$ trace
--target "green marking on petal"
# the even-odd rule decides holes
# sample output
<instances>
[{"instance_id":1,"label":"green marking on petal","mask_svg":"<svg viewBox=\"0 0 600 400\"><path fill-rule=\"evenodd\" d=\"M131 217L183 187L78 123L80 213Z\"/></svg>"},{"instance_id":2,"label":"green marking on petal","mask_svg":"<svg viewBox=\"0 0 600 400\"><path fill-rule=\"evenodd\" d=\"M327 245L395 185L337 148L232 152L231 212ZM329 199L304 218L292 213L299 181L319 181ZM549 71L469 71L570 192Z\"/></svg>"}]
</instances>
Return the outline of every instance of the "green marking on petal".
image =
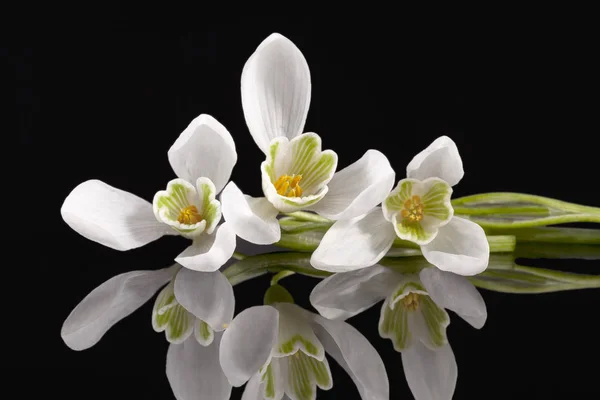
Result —
<instances>
[{"instance_id":1,"label":"green marking on petal","mask_svg":"<svg viewBox=\"0 0 600 400\"><path fill-rule=\"evenodd\" d=\"M210 345L214 339L214 332L212 328L204 321L196 318L195 331L195 336L197 340L201 345L206 346Z\"/></svg>"},{"instance_id":2,"label":"green marking on petal","mask_svg":"<svg viewBox=\"0 0 600 400\"><path fill-rule=\"evenodd\" d=\"M188 338L194 328L194 323L195 317L179 304L175 298L174 291L174 284L172 280L159 294L156 299L153 309L152 316L152 324L155 331L160 332L165 331L167 340L172 343L181 343Z\"/></svg>"},{"instance_id":3,"label":"green marking on petal","mask_svg":"<svg viewBox=\"0 0 600 400\"><path fill-rule=\"evenodd\" d=\"M432 217L443 221L447 221L452 217L453 213L452 207L450 201L452 189L446 182L439 180L438 182L434 183L428 191L423 195L421 199L424 205L423 210L424 215Z\"/></svg>"},{"instance_id":4,"label":"green marking on petal","mask_svg":"<svg viewBox=\"0 0 600 400\"><path fill-rule=\"evenodd\" d=\"M409 179L404 179L399 181L396 187L388 196L383 202L383 206L384 214L388 220L391 220L391 216L395 213L400 212L404 207L405 202L412 197L413 184L417 181Z\"/></svg>"},{"instance_id":5,"label":"green marking on petal","mask_svg":"<svg viewBox=\"0 0 600 400\"><path fill-rule=\"evenodd\" d=\"M426 329L428 333L430 344L436 347L444 346L447 343L446 328L449 324L450 320L446 311L438 306L429 296L419 296L419 307L422 313L425 323Z\"/></svg>"},{"instance_id":6,"label":"green marking on petal","mask_svg":"<svg viewBox=\"0 0 600 400\"><path fill-rule=\"evenodd\" d=\"M411 335L408 325L408 310L401 306L391 308L390 303L388 298L383 304L380 316L379 327L380 336L391 340L395 350L399 352L406 349L410 343Z\"/></svg>"},{"instance_id":7,"label":"green marking on petal","mask_svg":"<svg viewBox=\"0 0 600 400\"><path fill-rule=\"evenodd\" d=\"M203 209L197 192L193 185L182 179L174 179L168 183L167 190L160 191L155 194L153 201L153 210L155 215L158 220L170 226L184 236L190 238L203 232L207 223L202 215Z\"/></svg>"},{"instance_id":8,"label":"green marking on petal","mask_svg":"<svg viewBox=\"0 0 600 400\"><path fill-rule=\"evenodd\" d=\"M389 308L394 309L397 302L408 295L410 293L414 293L414 292L418 293L427 294L426 290L423 285L419 282L414 281L410 281L406 282L403 282L398 289L394 292L390 298Z\"/></svg>"},{"instance_id":9,"label":"green marking on petal","mask_svg":"<svg viewBox=\"0 0 600 400\"><path fill-rule=\"evenodd\" d=\"M221 218L221 204L216 198L216 189L213 183L210 179L202 177L197 180L197 190L201 200L201 209L200 214L207 223L205 229L206 233L211 234L215 229Z\"/></svg>"},{"instance_id":10,"label":"green marking on petal","mask_svg":"<svg viewBox=\"0 0 600 400\"><path fill-rule=\"evenodd\" d=\"M265 382L264 395L265 399L271 399L275 397L276 388L275 383L275 378L273 370L272 363L270 363L266 369L262 377L262 382Z\"/></svg>"},{"instance_id":11,"label":"green marking on petal","mask_svg":"<svg viewBox=\"0 0 600 400\"><path fill-rule=\"evenodd\" d=\"M337 167L337 154L330 150L322 152L319 159L299 172L303 177L301 183L303 190L307 193L315 192L326 183L330 181L334 174Z\"/></svg>"},{"instance_id":12,"label":"green marking on petal","mask_svg":"<svg viewBox=\"0 0 600 400\"><path fill-rule=\"evenodd\" d=\"M279 140L275 140L271 142L269 149L269 153L265 167L265 170L269 176L273 183L277 178L275 175L275 161L279 152L281 145L280 147L281 142Z\"/></svg>"},{"instance_id":13,"label":"green marking on petal","mask_svg":"<svg viewBox=\"0 0 600 400\"><path fill-rule=\"evenodd\" d=\"M430 242L434 239L437 234L438 230L437 229L428 231L424 228L422 224L418 223L409 223L401 219L401 215L397 214L393 217L393 222L394 226L397 236L401 239L410 241L421 245L426 244Z\"/></svg>"},{"instance_id":14,"label":"green marking on petal","mask_svg":"<svg viewBox=\"0 0 600 400\"><path fill-rule=\"evenodd\" d=\"M279 348L279 352L283 354L291 354L295 352L300 348L308 354L315 356L317 356L318 352L318 348L310 341L300 335L295 335L287 341L280 344Z\"/></svg>"},{"instance_id":15,"label":"green marking on petal","mask_svg":"<svg viewBox=\"0 0 600 400\"><path fill-rule=\"evenodd\" d=\"M318 387L324 390L329 390L333 385L330 369L326 358L321 361L299 352L292 356L287 357L288 365L288 371L286 393L292 398L300 400L313 400L316 396L316 388Z\"/></svg>"},{"instance_id":16,"label":"green marking on petal","mask_svg":"<svg viewBox=\"0 0 600 400\"><path fill-rule=\"evenodd\" d=\"M273 357L280 357L289 356L296 353L301 352L321 360L324 356L325 352L321 343L315 334L303 311L297 306L293 304L285 302L280 302L273 305L279 312L279 325L278 342L274 348Z\"/></svg>"}]
</instances>

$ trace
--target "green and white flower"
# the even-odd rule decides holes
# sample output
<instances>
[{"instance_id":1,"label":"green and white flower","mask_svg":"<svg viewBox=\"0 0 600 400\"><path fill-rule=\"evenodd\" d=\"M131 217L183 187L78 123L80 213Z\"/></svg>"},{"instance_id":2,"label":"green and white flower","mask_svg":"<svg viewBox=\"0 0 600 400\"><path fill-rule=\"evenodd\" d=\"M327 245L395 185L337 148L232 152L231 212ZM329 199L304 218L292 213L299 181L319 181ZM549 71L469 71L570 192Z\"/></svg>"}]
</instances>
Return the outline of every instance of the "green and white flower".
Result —
<instances>
[{"instance_id":1,"label":"green and white flower","mask_svg":"<svg viewBox=\"0 0 600 400\"><path fill-rule=\"evenodd\" d=\"M233 140L227 129L211 116L202 114L191 122L168 151L169 162L178 178L169 182L166 190L158 192L154 197L153 205L141 198L97 180L88 180L75 187L64 201L61 211L64 221L73 229L84 237L114 249L123 251L143 246L165 235L181 235L194 241L174 260L185 267L200 271L216 271L233 255L236 243L235 233L227 223L218 225L221 219L221 205L216 196L228 182L238 157Z\"/></svg>"},{"instance_id":2,"label":"green and white flower","mask_svg":"<svg viewBox=\"0 0 600 400\"><path fill-rule=\"evenodd\" d=\"M347 323L340 321L332 321L307 311L291 303L279 302L272 305L250 307L236 316L222 338L220 348L220 363L231 385L238 387L247 382L243 400L279 400L283 398L294 400L316 400L317 388L327 390L334 386L325 352L329 354L345 369L355 382L363 400L389 400L389 385L384 365L378 353L361 333Z\"/></svg>"},{"instance_id":3,"label":"green and white flower","mask_svg":"<svg viewBox=\"0 0 600 400\"><path fill-rule=\"evenodd\" d=\"M384 300L379 321L380 336L391 340L396 351L401 352L404 372L409 386L416 400L452 400L457 380L457 367L455 357L446 337L446 329L450 321L446 309L452 310L477 329L482 328L487 318L487 312L484 300L472 283L463 276L443 271L428 265L417 274L402 274L376 264L371 268L335 274L321 281L313 290L310 297L311 303L324 317L339 321L349 318Z\"/></svg>"},{"instance_id":4,"label":"green and white flower","mask_svg":"<svg viewBox=\"0 0 600 400\"><path fill-rule=\"evenodd\" d=\"M152 314L152 325L157 332L165 331L167 340L171 343L168 349L166 371L169 382L176 398L180 400L225 400L230 398L231 387L220 366L218 355L222 332L229 324L233 316L235 303L232 286L221 272L198 272L176 266L155 271L133 271L115 276L96 288L77 305L64 322L61 332L64 341L72 350L83 350L94 346L112 326L139 308L151 298L162 286L166 285L157 296Z\"/></svg>"},{"instance_id":5,"label":"green and white flower","mask_svg":"<svg viewBox=\"0 0 600 400\"><path fill-rule=\"evenodd\" d=\"M441 136L415 157L407 166L407 178L399 181L396 187L384 200L381 207L376 207L364 215L350 220L338 221L327 231L311 259L311 264L316 268L333 272L349 271L371 266L378 262L388 251L396 238L410 241L419 245L423 255L429 262L442 270L468 276L479 274L487 268L489 260L489 245L484 230L474 222L455 216L450 200L453 186L461 180L464 174L462 161L455 143L449 137Z\"/></svg>"},{"instance_id":6,"label":"green and white flower","mask_svg":"<svg viewBox=\"0 0 600 400\"><path fill-rule=\"evenodd\" d=\"M245 195L232 181L223 192L223 213L227 221L233 225L237 236L256 244L272 244L280 239L280 228L276 218L279 212L287 213L302 210L310 210L330 219L341 220L358 216L365 213L383 200L392 188L395 175L387 159L380 151L368 150L360 160L337 173L337 154L331 150L322 150L321 138L314 132L303 133L311 96L311 84L309 67L302 53L289 39L275 33L263 41L245 64L241 80L242 103L246 122L253 139L266 156L266 160L261 164L262 186L264 197L255 198Z\"/></svg>"}]
</instances>

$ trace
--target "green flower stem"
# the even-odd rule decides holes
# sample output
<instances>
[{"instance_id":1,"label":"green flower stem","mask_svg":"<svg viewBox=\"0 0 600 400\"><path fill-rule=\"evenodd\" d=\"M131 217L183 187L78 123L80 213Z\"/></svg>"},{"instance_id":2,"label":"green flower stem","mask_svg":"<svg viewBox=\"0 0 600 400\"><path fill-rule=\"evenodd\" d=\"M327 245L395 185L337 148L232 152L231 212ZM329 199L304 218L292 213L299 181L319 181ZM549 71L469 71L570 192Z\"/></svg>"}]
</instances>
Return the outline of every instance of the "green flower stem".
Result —
<instances>
[{"instance_id":1,"label":"green flower stem","mask_svg":"<svg viewBox=\"0 0 600 400\"><path fill-rule=\"evenodd\" d=\"M285 213L283 214L292 217L297 220L304 221L312 222L327 223L331 224L335 222L327 218L321 216L315 213L300 211L290 213Z\"/></svg>"},{"instance_id":2,"label":"green flower stem","mask_svg":"<svg viewBox=\"0 0 600 400\"><path fill-rule=\"evenodd\" d=\"M238 260L242 260L247 257L247 256L243 254L238 252L234 252L232 256L234 259Z\"/></svg>"},{"instance_id":3,"label":"green flower stem","mask_svg":"<svg viewBox=\"0 0 600 400\"><path fill-rule=\"evenodd\" d=\"M594 214L600 216L600 208L585 206L545 197L533 195L508 192L493 192L466 196L452 200L452 205L455 211L458 209L462 211L470 206L481 204L488 204L525 203L532 203L536 205L543 206L569 212L587 214Z\"/></svg>"},{"instance_id":4,"label":"green flower stem","mask_svg":"<svg viewBox=\"0 0 600 400\"><path fill-rule=\"evenodd\" d=\"M296 273L294 271L284 270L283 270L274 275L272 279L271 278L271 283L270 283L272 286L278 284L278 283L280 280L293 275Z\"/></svg>"},{"instance_id":5,"label":"green flower stem","mask_svg":"<svg viewBox=\"0 0 600 400\"><path fill-rule=\"evenodd\" d=\"M567 244L587 244L600 245L600 230L579 228L555 227L536 227L532 228L512 229L486 229L487 235L514 235L519 243L523 242L540 243Z\"/></svg>"},{"instance_id":6,"label":"green flower stem","mask_svg":"<svg viewBox=\"0 0 600 400\"><path fill-rule=\"evenodd\" d=\"M331 273L313 268L310 264L310 254L306 253L288 252L277 252L273 253L249 256L233 264L223 271L224 275L228 278L232 285L236 285L243 282L268 273L278 273L282 271L289 271L312 277L324 278L331 275Z\"/></svg>"}]
</instances>

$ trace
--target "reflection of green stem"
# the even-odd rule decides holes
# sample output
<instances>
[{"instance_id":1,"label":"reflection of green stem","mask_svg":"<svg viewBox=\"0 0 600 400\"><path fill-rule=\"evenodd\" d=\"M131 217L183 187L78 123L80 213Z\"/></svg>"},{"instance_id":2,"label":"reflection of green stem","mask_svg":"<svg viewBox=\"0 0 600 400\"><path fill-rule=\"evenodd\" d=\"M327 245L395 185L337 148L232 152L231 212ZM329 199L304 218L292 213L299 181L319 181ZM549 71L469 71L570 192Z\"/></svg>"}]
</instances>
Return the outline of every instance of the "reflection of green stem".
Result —
<instances>
[{"instance_id":1,"label":"reflection of green stem","mask_svg":"<svg viewBox=\"0 0 600 400\"><path fill-rule=\"evenodd\" d=\"M575 244L600 244L600 230L594 229L573 228L561 227L536 227L534 228L510 229L487 229L486 232L489 235L514 235L519 243L523 242L546 243Z\"/></svg>"},{"instance_id":2,"label":"reflection of green stem","mask_svg":"<svg viewBox=\"0 0 600 400\"><path fill-rule=\"evenodd\" d=\"M313 222L328 223L333 223L333 221L327 218L321 216L315 213L306 212L302 211L296 211L298 212L289 213L285 213L285 215L292 217L298 220L305 221Z\"/></svg>"},{"instance_id":3,"label":"reflection of green stem","mask_svg":"<svg viewBox=\"0 0 600 400\"><path fill-rule=\"evenodd\" d=\"M600 215L600 209L595 207L585 206L540 196L526 194L506 192L493 192L466 196L452 200L452 205L456 213L457 209L461 210L461 206L468 207L478 203L481 204L487 204L526 203L531 203L569 212Z\"/></svg>"}]
</instances>

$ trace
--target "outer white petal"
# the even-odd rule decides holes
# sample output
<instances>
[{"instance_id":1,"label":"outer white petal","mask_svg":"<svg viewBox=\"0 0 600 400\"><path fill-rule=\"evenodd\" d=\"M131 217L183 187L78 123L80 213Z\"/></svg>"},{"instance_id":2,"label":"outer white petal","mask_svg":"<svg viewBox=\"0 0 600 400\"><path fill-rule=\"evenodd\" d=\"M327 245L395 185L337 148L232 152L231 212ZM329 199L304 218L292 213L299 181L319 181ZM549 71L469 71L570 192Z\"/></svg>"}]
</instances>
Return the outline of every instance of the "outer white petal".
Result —
<instances>
[{"instance_id":1,"label":"outer white petal","mask_svg":"<svg viewBox=\"0 0 600 400\"><path fill-rule=\"evenodd\" d=\"M457 378L457 364L452 350L449 343L434 351L429 349L418 341L416 341L409 349L402 351L402 360L406 378L412 393L416 400L451 400L454 394Z\"/></svg>"},{"instance_id":2,"label":"outer white petal","mask_svg":"<svg viewBox=\"0 0 600 400\"><path fill-rule=\"evenodd\" d=\"M471 221L454 216L448 224L440 228L438 234L435 239L428 244L421 246L423 256L432 264L445 271L453 272L460 275L469 276L475 275L484 271L488 267L490 249L485 232L479 225Z\"/></svg>"},{"instance_id":3,"label":"outer white petal","mask_svg":"<svg viewBox=\"0 0 600 400\"><path fill-rule=\"evenodd\" d=\"M328 184L328 192L321 201L309 208L327 218L338 220L353 218L366 213L384 200L391 190L395 179L395 174L386 156L376 150L368 150L359 160L335 174Z\"/></svg>"},{"instance_id":4,"label":"outer white petal","mask_svg":"<svg viewBox=\"0 0 600 400\"><path fill-rule=\"evenodd\" d=\"M232 319L234 314L235 302L233 289L231 284L227 278L219 271L209 272L201 272L189 270L184 268L178 272L174 283L175 296L178 302L186 309L200 319L208 323L213 330L218 331L225 329Z\"/></svg>"},{"instance_id":5,"label":"outer white petal","mask_svg":"<svg viewBox=\"0 0 600 400\"><path fill-rule=\"evenodd\" d=\"M407 177L420 180L424 180L431 177L437 177L447 182L450 186L454 186L461 180L464 175L463 164L456 145L448 136L441 136L435 140L424 150L415 156L407 166Z\"/></svg>"},{"instance_id":6,"label":"outer white petal","mask_svg":"<svg viewBox=\"0 0 600 400\"><path fill-rule=\"evenodd\" d=\"M193 184L201 177L207 177L213 182L216 188L216 193L220 192L229 180L233 168L237 161L237 155L234 142L230 134L225 127L210 115L202 114L193 120L171 147L168 152L168 159L174 171L178 177L184 179Z\"/></svg>"},{"instance_id":7,"label":"outer white petal","mask_svg":"<svg viewBox=\"0 0 600 400\"><path fill-rule=\"evenodd\" d=\"M278 212L266 198L254 198L248 195L244 195L234 182L230 182L223 191L221 198L221 202L222 212L225 219L233 228L237 236L252 243L259 244L271 244L280 240L281 236L280 228L277 218Z\"/></svg>"},{"instance_id":8,"label":"outer white petal","mask_svg":"<svg viewBox=\"0 0 600 400\"><path fill-rule=\"evenodd\" d=\"M201 346L191 335L183 344L170 344L167 355L166 374L173 392L177 400L226 400L230 398L232 388L222 371L219 364L219 342L222 334L215 334L215 341L207 347Z\"/></svg>"},{"instance_id":9,"label":"outer white petal","mask_svg":"<svg viewBox=\"0 0 600 400\"><path fill-rule=\"evenodd\" d=\"M336 221L325 234L318 247L311 256L311 265L318 269L334 272L341 272L350 271L374 265L385 255L392 245L396 234L392 224L385 220L381 208L377 207L365 215L348 220Z\"/></svg>"},{"instance_id":10,"label":"outer white petal","mask_svg":"<svg viewBox=\"0 0 600 400\"><path fill-rule=\"evenodd\" d=\"M114 249L123 251L143 246L163 236L176 234L171 228L155 219L151 203L135 195L113 187L99 180L89 180L80 184L72 190L65 200L61 208L61 214L65 222L74 230L88 239Z\"/></svg>"},{"instance_id":11,"label":"outer white petal","mask_svg":"<svg viewBox=\"0 0 600 400\"><path fill-rule=\"evenodd\" d=\"M154 271L133 271L115 276L99 286L90 293L77 305L64 322L61 331L61 337L72 350L83 350L95 345L110 328L119 321L129 315L149 300L158 290L162 286L170 280L174 272L172 267Z\"/></svg>"},{"instance_id":12,"label":"outer white petal","mask_svg":"<svg viewBox=\"0 0 600 400\"><path fill-rule=\"evenodd\" d=\"M216 230L213 234L203 234L195 238L194 242L174 260L186 268L198 271L210 272L218 270L222 266L229 260L235 251L236 241L235 233L231 224L223 223Z\"/></svg>"},{"instance_id":13,"label":"outer white petal","mask_svg":"<svg viewBox=\"0 0 600 400\"><path fill-rule=\"evenodd\" d=\"M234 318L229 327L224 332L220 347L220 364L230 383L234 386L238 387L242 385L262 367L270 358L271 350L277 341L278 327L278 311L272 306L254 306L245 310Z\"/></svg>"},{"instance_id":14,"label":"outer white petal","mask_svg":"<svg viewBox=\"0 0 600 400\"><path fill-rule=\"evenodd\" d=\"M465 277L449 272L442 271L436 268L424 268L420 273L420 279L433 301L439 306L451 310L455 312L474 327L480 329L485 324L487 317L487 309L483 298L479 292L471 282Z\"/></svg>"},{"instance_id":15,"label":"outer white petal","mask_svg":"<svg viewBox=\"0 0 600 400\"><path fill-rule=\"evenodd\" d=\"M283 136L290 139L302 133L308 112L311 94L311 84L309 67L302 53L290 40L275 32L263 41L245 64L241 79L241 91L244 114L249 130L258 147L266 154L270 141L276 137Z\"/></svg>"},{"instance_id":16,"label":"outer white petal","mask_svg":"<svg viewBox=\"0 0 600 400\"><path fill-rule=\"evenodd\" d=\"M398 285L401 275L379 265L374 265L373 267L347 272L337 273L323 280L316 285L310 295L310 302L321 315L329 319L347 319L369 308L385 298Z\"/></svg>"},{"instance_id":17,"label":"outer white petal","mask_svg":"<svg viewBox=\"0 0 600 400\"><path fill-rule=\"evenodd\" d=\"M385 367L381 358L375 349L365 337L355 328L343 321L332 321L314 314L314 328L317 336L329 354L345 369L355 383L363 400L389 400L389 383Z\"/></svg>"}]
</instances>

